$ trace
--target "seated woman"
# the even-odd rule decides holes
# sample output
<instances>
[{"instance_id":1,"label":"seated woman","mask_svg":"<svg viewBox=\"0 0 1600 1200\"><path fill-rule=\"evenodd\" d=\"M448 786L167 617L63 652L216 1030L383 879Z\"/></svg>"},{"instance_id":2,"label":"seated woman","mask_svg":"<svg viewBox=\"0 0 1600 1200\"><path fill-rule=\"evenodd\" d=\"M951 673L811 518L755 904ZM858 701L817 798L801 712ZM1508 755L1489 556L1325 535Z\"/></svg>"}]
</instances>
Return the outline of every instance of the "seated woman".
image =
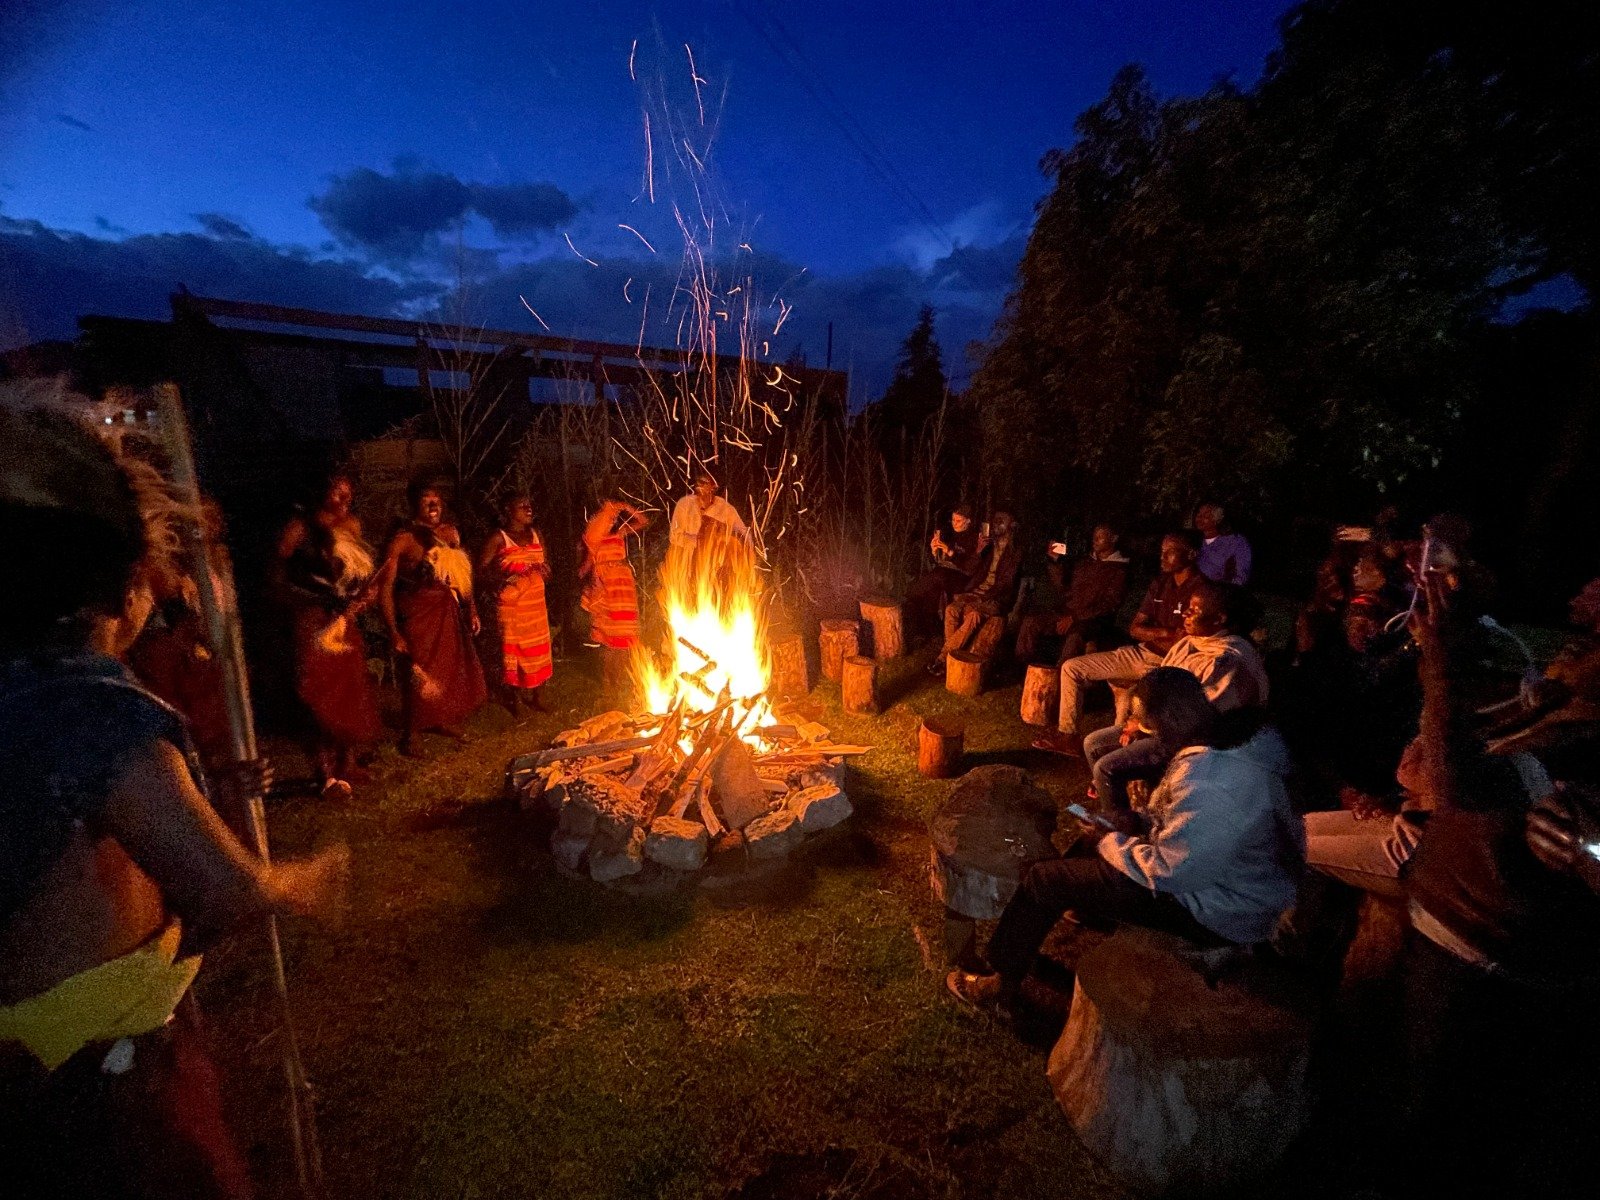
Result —
<instances>
[{"instance_id":1,"label":"seated woman","mask_svg":"<svg viewBox=\"0 0 1600 1200\"><path fill-rule=\"evenodd\" d=\"M1303 827L1291 808L1284 784L1288 757L1275 731L1259 724L1241 741L1219 736L1216 714L1197 678L1178 668L1156 668L1136 684L1132 701L1137 717L1172 753L1171 762L1143 810L1114 814L1114 829L1095 826L1068 856L1032 865L999 921L986 951L992 974L950 973L946 987L964 1003L1004 1012L1010 1009L1047 935L1065 911L1100 921L1143 925L1182 935L1202 945L1250 944L1270 937L1281 915L1294 903L1304 858Z\"/></svg>"}]
</instances>

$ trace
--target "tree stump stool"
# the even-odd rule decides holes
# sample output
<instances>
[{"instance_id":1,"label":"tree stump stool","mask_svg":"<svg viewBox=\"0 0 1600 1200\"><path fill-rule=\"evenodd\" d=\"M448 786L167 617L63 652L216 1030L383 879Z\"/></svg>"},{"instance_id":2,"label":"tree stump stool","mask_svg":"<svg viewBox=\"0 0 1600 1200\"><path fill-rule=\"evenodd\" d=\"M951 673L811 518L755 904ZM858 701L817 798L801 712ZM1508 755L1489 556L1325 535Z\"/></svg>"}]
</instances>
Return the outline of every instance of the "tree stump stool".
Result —
<instances>
[{"instance_id":1,"label":"tree stump stool","mask_svg":"<svg viewBox=\"0 0 1600 1200\"><path fill-rule=\"evenodd\" d=\"M946 656L946 689L952 693L970 698L980 696L982 689L982 674L986 660L971 651L954 651Z\"/></svg>"},{"instance_id":2,"label":"tree stump stool","mask_svg":"<svg viewBox=\"0 0 1600 1200\"><path fill-rule=\"evenodd\" d=\"M971 952L977 921L997 918L1015 893L1024 872L1033 863L1055 855L1051 836L1057 819L1054 799L1019 767L988 764L965 773L930 820L931 862L930 878L934 895L945 907L945 948L951 962L960 962Z\"/></svg>"},{"instance_id":3,"label":"tree stump stool","mask_svg":"<svg viewBox=\"0 0 1600 1200\"><path fill-rule=\"evenodd\" d=\"M1271 1168L1299 1134L1312 1106L1307 1077L1313 1021L1311 999L1283 970L1250 960L1211 985L1195 962L1204 953L1179 937L1126 926L1080 959L1069 1019L1049 1059L1048 1073L1057 1099L1085 1146L1126 1184L1140 1191L1188 1196L1226 1189Z\"/></svg>"},{"instance_id":4,"label":"tree stump stool","mask_svg":"<svg viewBox=\"0 0 1600 1200\"><path fill-rule=\"evenodd\" d=\"M822 621L819 642L823 675L831 681L838 682L842 680L844 659L858 653L858 622L853 620L831 619Z\"/></svg>"},{"instance_id":5,"label":"tree stump stool","mask_svg":"<svg viewBox=\"0 0 1600 1200\"><path fill-rule=\"evenodd\" d=\"M899 602L889 597L875 596L862 599L859 606L862 618L869 623L872 633L872 655L880 662L901 656L904 649L901 608Z\"/></svg>"},{"instance_id":6,"label":"tree stump stool","mask_svg":"<svg viewBox=\"0 0 1600 1200\"><path fill-rule=\"evenodd\" d=\"M842 659L841 691L842 705L848 713L876 713L879 709L877 686L878 663L874 658L858 655L853 655Z\"/></svg>"},{"instance_id":7,"label":"tree stump stool","mask_svg":"<svg viewBox=\"0 0 1600 1200\"><path fill-rule=\"evenodd\" d=\"M1022 721L1027 725L1055 727L1058 718L1060 673L1058 667L1031 663L1027 667L1021 696L1020 713Z\"/></svg>"},{"instance_id":8,"label":"tree stump stool","mask_svg":"<svg viewBox=\"0 0 1600 1200\"><path fill-rule=\"evenodd\" d=\"M804 638L798 634L786 634L772 642L772 687L779 696L792 698L809 694L811 686Z\"/></svg>"},{"instance_id":9,"label":"tree stump stool","mask_svg":"<svg viewBox=\"0 0 1600 1200\"><path fill-rule=\"evenodd\" d=\"M923 719L918 731L918 772L928 778L949 778L956 774L962 754L964 739L964 723L950 718L928 717Z\"/></svg>"}]
</instances>

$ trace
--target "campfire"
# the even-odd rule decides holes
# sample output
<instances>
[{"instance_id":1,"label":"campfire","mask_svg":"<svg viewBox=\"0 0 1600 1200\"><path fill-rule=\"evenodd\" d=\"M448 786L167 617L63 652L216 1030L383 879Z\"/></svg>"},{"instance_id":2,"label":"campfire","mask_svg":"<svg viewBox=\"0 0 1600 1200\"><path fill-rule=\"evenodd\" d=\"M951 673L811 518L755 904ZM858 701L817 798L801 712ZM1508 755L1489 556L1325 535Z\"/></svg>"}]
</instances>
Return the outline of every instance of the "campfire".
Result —
<instances>
[{"instance_id":1,"label":"campfire","mask_svg":"<svg viewBox=\"0 0 1600 1200\"><path fill-rule=\"evenodd\" d=\"M673 550L662 568L658 599L667 629L665 646L639 652L633 665L645 712L603 712L558 735L549 750L513 760L509 778L526 808L541 804L557 818L550 848L560 867L612 883L652 868L657 873L698 871L713 853L769 860L784 857L808 835L833 827L853 811L845 789L845 761L869 748L834 743L827 728L790 709L773 695L760 577L749 548L730 539L692 552Z\"/></svg>"}]
</instances>

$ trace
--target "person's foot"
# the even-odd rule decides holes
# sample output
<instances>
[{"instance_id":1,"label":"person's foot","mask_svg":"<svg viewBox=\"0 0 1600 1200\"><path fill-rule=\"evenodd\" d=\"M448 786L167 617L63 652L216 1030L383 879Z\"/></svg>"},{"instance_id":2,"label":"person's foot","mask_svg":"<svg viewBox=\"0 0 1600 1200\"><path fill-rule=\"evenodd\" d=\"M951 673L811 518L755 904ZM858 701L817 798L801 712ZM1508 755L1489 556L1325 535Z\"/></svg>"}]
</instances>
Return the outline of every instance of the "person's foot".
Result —
<instances>
[{"instance_id":1,"label":"person's foot","mask_svg":"<svg viewBox=\"0 0 1600 1200\"><path fill-rule=\"evenodd\" d=\"M1058 731L1050 731L1036 738L1031 744L1032 748L1080 760L1084 757L1081 739L1076 736Z\"/></svg>"},{"instance_id":2,"label":"person's foot","mask_svg":"<svg viewBox=\"0 0 1600 1200\"><path fill-rule=\"evenodd\" d=\"M957 1000L970 1007L993 1016L1009 1019L1012 1015L1011 1002L1012 998L998 973L978 974L955 969L946 976L946 989Z\"/></svg>"},{"instance_id":3,"label":"person's foot","mask_svg":"<svg viewBox=\"0 0 1600 1200\"><path fill-rule=\"evenodd\" d=\"M349 782L338 778L328 778L323 782L319 797L325 801L341 802L349 800L354 792Z\"/></svg>"},{"instance_id":4,"label":"person's foot","mask_svg":"<svg viewBox=\"0 0 1600 1200\"><path fill-rule=\"evenodd\" d=\"M541 712L549 711L542 698L542 686L528 692L524 699L527 707L534 711Z\"/></svg>"}]
</instances>

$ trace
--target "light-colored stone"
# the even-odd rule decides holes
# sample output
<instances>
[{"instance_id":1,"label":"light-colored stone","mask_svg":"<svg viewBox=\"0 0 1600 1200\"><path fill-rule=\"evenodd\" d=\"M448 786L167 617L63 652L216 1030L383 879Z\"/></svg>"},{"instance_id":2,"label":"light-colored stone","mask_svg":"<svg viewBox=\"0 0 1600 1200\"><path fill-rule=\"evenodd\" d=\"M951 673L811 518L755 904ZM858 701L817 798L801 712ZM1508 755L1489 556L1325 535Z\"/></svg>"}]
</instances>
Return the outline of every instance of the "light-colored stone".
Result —
<instances>
[{"instance_id":1,"label":"light-colored stone","mask_svg":"<svg viewBox=\"0 0 1600 1200\"><path fill-rule=\"evenodd\" d=\"M826 784L842 790L845 786L847 763L842 759L835 759L823 765L804 768L798 778L800 788L812 788Z\"/></svg>"},{"instance_id":2,"label":"light-colored stone","mask_svg":"<svg viewBox=\"0 0 1600 1200\"><path fill-rule=\"evenodd\" d=\"M589 869L591 878L600 883L611 882L640 872L643 868L645 834L642 829L634 828L621 848L615 848L610 844L602 844L602 839L597 839L589 853Z\"/></svg>"},{"instance_id":3,"label":"light-colored stone","mask_svg":"<svg viewBox=\"0 0 1600 1200\"><path fill-rule=\"evenodd\" d=\"M681 871L695 871L704 865L708 854L709 836L705 826L698 822L663 816L653 819L644 843L644 857L663 866Z\"/></svg>"},{"instance_id":4,"label":"light-colored stone","mask_svg":"<svg viewBox=\"0 0 1600 1200\"><path fill-rule=\"evenodd\" d=\"M598 825L598 814L594 807L585 803L563 803L560 809L558 820L558 828L562 833L587 840L593 837Z\"/></svg>"},{"instance_id":5,"label":"light-colored stone","mask_svg":"<svg viewBox=\"0 0 1600 1200\"><path fill-rule=\"evenodd\" d=\"M785 857L804 837L797 814L790 808L784 807L751 822L744 828L749 854L755 859L775 859Z\"/></svg>"},{"instance_id":6,"label":"light-colored stone","mask_svg":"<svg viewBox=\"0 0 1600 1200\"><path fill-rule=\"evenodd\" d=\"M847 794L829 782L792 792L787 799L786 807L795 813L803 832L807 834L819 832L837 825L850 816L853 810Z\"/></svg>"},{"instance_id":7,"label":"light-colored stone","mask_svg":"<svg viewBox=\"0 0 1600 1200\"><path fill-rule=\"evenodd\" d=\"M576 872L581 868L584 856L588 849L591 838L574 834L558 831L552 835L550 848L553 857L558 864L570 871Z\"/></svg>"}]
</instances>

